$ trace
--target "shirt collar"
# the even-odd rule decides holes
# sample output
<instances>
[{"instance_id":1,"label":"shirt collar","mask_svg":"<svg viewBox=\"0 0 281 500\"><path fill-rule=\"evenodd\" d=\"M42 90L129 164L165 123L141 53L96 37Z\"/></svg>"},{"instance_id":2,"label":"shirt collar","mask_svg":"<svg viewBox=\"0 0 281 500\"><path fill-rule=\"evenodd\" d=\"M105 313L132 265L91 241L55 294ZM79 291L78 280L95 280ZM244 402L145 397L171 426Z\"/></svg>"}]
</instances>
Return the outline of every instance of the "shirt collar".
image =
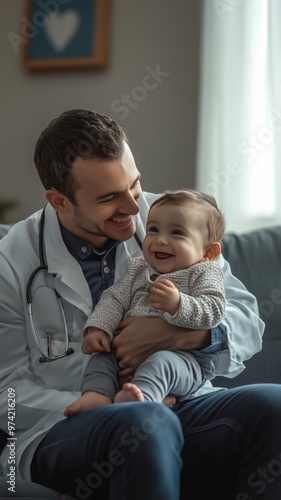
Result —
<instances>
[{"instance_id":1,"label":"shirt collar","mask_svg":"<svg viewBox=\"0 0 281 500\"><path fill-rule=\"evenodd\" d=\"M90 259L102 259L109 251L120 243L114 240L110 239L109 240L105 248L101 251L96 250L92 245L67 231L64 227L60 225L61 232L63 240L66 246L71 253L78 258L83 260Z\"/></svg>"}]
</instances>

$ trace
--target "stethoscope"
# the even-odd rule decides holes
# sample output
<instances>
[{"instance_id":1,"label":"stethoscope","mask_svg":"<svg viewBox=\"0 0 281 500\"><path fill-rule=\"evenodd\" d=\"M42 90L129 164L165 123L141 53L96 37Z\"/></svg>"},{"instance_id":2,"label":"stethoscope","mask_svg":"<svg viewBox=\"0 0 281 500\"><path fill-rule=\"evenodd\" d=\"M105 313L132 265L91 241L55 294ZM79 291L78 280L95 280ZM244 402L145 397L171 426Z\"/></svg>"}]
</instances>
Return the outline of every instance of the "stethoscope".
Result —
<instances>
[{"instance_id":1,"label":"stethoscope","mask_svg":"<svg viewBox=\"0 0 281 500\"><path fill-rule=\"evenodd\" d=\"M26 288L26 297L32 333L38 348L41 354L39 361L41 363L47 363L61 359L74 353L74 349L69 347L69 336L65 312L60 295L54 286L54 292L58 302L64 326L65 338L65 346L64 353L60 355L55 355L52 351L52 341L54 333L50 331L45 331L47 346L47 356L44 352L36 332L33 316L32 297L32 287L34 280L38 273L48 271L48 266L45 259L44 252L44 237L45 215L46 206L45 206L40 217L39 224L39 241L38 245L39 249L39 256L40 264L31 274L28 280ZM134 236L141 250L142 248L142 243L136 232ZM54 279L56 276L54 273Z\"/></svg>"}]
</instances>

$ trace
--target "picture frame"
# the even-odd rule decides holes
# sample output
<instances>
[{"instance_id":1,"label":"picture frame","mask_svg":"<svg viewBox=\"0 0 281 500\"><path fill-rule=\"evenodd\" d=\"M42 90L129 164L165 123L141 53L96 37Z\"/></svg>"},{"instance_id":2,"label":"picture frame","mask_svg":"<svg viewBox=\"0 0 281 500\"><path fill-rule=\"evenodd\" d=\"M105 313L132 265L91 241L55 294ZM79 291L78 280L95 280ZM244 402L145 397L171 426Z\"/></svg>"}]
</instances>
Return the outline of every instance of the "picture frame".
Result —
<instances>
[{"instance_id":1,"label":"picture frame","mask_svg":"<svg viewBox=\"0 0 281 500\"><path fill-rule=\"evenodd\" d=\"M110 0L24 0L24 20L26 24L25 31L25 41L22 45L22 65L25 69L37 71L41 70L65 70L99 68L108 67L109 61L110 14Z\"/></svg>"}]
</instances>

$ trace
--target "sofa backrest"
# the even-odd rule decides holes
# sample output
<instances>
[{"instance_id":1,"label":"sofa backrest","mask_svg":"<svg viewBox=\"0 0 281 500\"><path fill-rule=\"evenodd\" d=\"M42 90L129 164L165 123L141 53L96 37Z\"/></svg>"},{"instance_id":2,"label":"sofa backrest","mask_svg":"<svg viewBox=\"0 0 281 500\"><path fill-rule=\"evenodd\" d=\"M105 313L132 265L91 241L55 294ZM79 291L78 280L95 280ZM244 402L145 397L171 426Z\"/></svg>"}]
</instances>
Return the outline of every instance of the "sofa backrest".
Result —
<instances>
[{"instance_id":1,"label":"sofa backrest","mask_svg":"<svg viewBox=\"0 0 281 500\"><path fill-rule=\"evenodd\" d=\"M215 385L221 385L229 387L251 383L266 382L281 383L281 226L276 226L239 234L228 233L223 237L222 250L224 256L231 265L232 273L243 282L247 289L257 297L260 314L266 325L263 341L263 348L261 352L255 355L245 363L246 369L237 378L229 379L222 377L215 378Z\"/></svg>"}]
</instances>

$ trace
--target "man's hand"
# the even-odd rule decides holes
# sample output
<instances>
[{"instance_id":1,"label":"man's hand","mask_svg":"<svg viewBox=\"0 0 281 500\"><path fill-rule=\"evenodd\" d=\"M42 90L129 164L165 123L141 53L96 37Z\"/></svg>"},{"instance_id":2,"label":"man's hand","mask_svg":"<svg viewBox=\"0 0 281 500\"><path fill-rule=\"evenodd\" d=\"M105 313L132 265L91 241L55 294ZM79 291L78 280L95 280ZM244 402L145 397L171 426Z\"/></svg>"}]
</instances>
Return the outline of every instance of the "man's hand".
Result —
<instances>
[{"instance_id":1,"label":"man's hand","mask_svg":"<svg viewBox=\"0 0 281 500\"><path fill-rule=\"evenodd\" d=\"M180 302L180 293L176 286L172 282L167 279L163 278L164 279L159 279L151 285L150 290L150 305L156 309L169 313L171 315L175 315L179 308Z\"/></svg>"},{"instance_id":2,"label":"man's hand","mask_svg":"<svg viewBox=\"0 0 281 500\"><path fill-rule=\"evenodd\" d=\"M130 380L138 366L146 360L153 353L163 350L175 350L180 349L184 350L197 349L202 349L211 344L210 332L206 330L191 330L171 325L161 318L143 318L131 317L121 322L120 326L121 332L112 340L112 348L116 349L116 356L121 371L119 375L119 381L125 382Z\"/></svg>"},{"instance_id":3,"label":"man's hand","mask_svg":"<svg viewBox=\"0 0 281 500\"><path fill-rule=\"evenodd\" d=\"M82 341L82 349L83 353L87 354L91 354L95 352L111 352L111 348L106 333L102 330L94 328L89 328L87 332Z\"/></svg>"}]
</instances>

